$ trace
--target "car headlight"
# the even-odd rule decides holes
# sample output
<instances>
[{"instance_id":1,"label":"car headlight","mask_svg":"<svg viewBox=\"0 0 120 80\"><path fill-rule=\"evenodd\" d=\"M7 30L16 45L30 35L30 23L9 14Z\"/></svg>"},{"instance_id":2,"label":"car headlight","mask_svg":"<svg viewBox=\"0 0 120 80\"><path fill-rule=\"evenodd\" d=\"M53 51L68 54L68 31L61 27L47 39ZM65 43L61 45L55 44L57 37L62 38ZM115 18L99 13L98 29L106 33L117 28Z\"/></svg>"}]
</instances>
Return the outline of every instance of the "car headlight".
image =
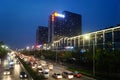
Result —
<instances>
[{"instance_id":1,"label":"car headlight","mask_svg":"<svg viewBox=\"0 0 120 80\"><path fill-rule=\"evenodd\" d=\"M32 68L35 68L33 65Z\"/></svg>"},{"instance_id":2,"label":"car headlight","mask_svg":"<svg viewBox=\"0 0 120 80\"><path fill-rule=\"evenodd\" d=\"M41 70L37 71L40 72L41 72Z\"/></svg>"},{"instance_id":3,"label":"car headlight","mask_svg":"<svg viewBox=\"0 0 120 80\"><path fill-rule=\"evenodd\" d=\"M10 72L7 72L7 74L10 74Z\"/></svg>"},{"instance_id":4,"label":"car headlight","mask_svg":"<svg viewBox=\"0 0 120 80\"><path fill-rule=\"evenodd\" d=\"M38 68L41 68L41 66L38 66Z\"/></svg>"},{"instance_id":5,"label":"car headlight","mask_svg":"<svg viewBox=\"0 0 120 80\"><path fill-rule=\"evenodd\" d=\"M26 73L24 76L27 77Z\"/></svg>"},{"instance_id":6,"label":"car headlight","mask_svg":"<svg viewBox=\"0 0 120 80\"><path fill-rule=\"evenodd\" d=\"M6 72L4 72L4 75L6 75Z\"/></svg>"},{"instance_id":7,"label":"car headlight","mask_svg":"<svg viewBox=\"0 0 120 80\"><path fill-rule=\"evenodd\" d=\"M21 74L20 77L23 77Z\"/></svg>"}]
</instances>

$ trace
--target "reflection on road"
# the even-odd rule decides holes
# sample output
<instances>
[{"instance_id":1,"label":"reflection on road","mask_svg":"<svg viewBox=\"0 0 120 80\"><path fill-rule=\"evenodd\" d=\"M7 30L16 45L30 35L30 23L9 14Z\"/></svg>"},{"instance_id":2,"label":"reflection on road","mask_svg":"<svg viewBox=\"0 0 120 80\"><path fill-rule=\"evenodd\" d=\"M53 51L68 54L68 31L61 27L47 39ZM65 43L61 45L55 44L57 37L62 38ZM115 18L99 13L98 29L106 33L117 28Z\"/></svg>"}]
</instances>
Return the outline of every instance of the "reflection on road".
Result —
<instances>
[{"instance_id":1,"label":"reflection on road","mask_svg":"<svg viewBox=\"0 0 120 80\"><path fill-rule=\"evenodd\" d=\"M21 80L19 77L20 71L24 71L23 70L20 65L21 64L16 64L15 62L14 67L11 71L11 74L9 75L4 75L3 73L5 68L10 66L8 66L9 64L9 60L7 59L6 58L3 62L3 67L1 69L2 71L0 75L0 80Z\"/></svg>"},{"instance_id":2,"label":"reflection on road","mask_svg":"<svg viewBox=\"0 0 120 80\"><path fill-rule=\"evenodd\" d=\"M4 76L2 80L12 80L11 76Z\"/></svg>"}]
</instances>

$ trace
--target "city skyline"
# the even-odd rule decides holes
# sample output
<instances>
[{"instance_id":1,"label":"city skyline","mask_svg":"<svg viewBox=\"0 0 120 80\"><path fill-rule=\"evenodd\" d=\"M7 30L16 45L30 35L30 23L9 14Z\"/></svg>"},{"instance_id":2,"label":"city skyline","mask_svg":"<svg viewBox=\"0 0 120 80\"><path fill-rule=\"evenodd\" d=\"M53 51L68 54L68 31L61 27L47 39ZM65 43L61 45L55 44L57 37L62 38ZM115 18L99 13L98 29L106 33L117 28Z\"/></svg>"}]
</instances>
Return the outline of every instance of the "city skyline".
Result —
<instances>
[{"instance_id":1,"label":"city skyline","mask_svg":"<svg viewBox=\"0 0 120 80\"><path fill-rule=\"evenodd\" d=\"M103 29L110 26L114 26L118 24L120 24L120 4L119 6L120 1L118 0L109 0L109 3L108 1L100 0L91 2L91 0L84 1L84 0L79 1L79 0L74 1L72 0L66 0L64 1L60 0L54 1L40 0L42 1L36 0L37 1L28 0L24 1L24 0L19 1L13 0L11 1L7 0L5 1L0 1L0 41L4 41L9 46L15 48L17 47L20 48L31 45L34 45L35 43L36 30L39 25L48 26L48 22L49 16L52 12L56 11L61 12L65 10L72 12L77 13L82 15L82 32L85 33L93 31L96 31L100 29Z\"/></svg>"}]
</instances>

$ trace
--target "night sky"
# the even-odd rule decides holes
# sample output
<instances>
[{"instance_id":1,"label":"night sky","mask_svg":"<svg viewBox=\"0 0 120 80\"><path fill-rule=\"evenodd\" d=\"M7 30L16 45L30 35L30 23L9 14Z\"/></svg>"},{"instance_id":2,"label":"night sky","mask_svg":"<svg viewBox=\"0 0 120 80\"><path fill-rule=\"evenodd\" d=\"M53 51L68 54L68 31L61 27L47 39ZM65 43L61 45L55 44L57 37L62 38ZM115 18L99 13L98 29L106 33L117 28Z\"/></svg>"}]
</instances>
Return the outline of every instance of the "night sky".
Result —
<instances>
[{"instance_id":1,"label":"night sky","mask_svg":"<svg viewBox=\"0 0 120 80\"><path fill-rule=\"evenodd\" d=\"M65 10L72 12L77 13L82 15L82 27L83 33L91 32L94 31L106 28L106 27L113 26L117 24L120 24L120 0L0 0L0 41L3 41L11 47L14 48L23 48L27 46L31 46L31 45L35 44L36 34L36 30L39 25L46 26L48 26L48 18L49 16L52 12L56 11L60 13Z\"/></svg>"}]
</instances>

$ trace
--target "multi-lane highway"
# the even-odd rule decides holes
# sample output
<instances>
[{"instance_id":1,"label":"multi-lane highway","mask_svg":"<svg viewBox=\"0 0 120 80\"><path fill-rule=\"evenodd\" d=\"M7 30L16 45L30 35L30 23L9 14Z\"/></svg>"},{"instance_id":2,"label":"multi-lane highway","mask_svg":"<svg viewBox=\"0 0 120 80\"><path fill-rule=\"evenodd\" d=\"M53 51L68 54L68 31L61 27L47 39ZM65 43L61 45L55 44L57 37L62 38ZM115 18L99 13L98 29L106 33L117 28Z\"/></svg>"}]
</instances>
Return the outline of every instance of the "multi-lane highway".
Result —
<instances>
[{"instance_id":1,"label":"multi-lane highway","mask_svg":"<svg viewBox=\"0 0 120 80\"><path fill-rule=\"evenodd\" d=\"M22 71L26 72L28 75L28 78L24 80L33 80L29 74L29 72L28 74L27 72L21 63L17 64L19 63L16 63L16 58L15 57L11 59L15 60L14 61L14 66L13 67L15 68L11 69L11 74L9 75L5 75L3 74L7 65L9 65L9 58L6 57L2 62L2 64L0 66L0 80L21 80L20 77L20 72ZM48 64L51 63L49 64L53 64L54 67L52 68L54 69L49 71L49 75L48 80L57 80L51 76L55 73L61 73L65 71L69 72L71 71L68 71L66 67L57 63L54 63L56 62L46 60L45 62ZM83 77L79 78L74 77L72 80L96 80L94 79L83 75L81 76ZM63 78L60 80L67 80L69 79ZM39 58L38 61L41 61ZM37 69L34 70L37 71Z\"/></svg>"},{"instance_id":2,"label":"multi-lane highway","mask_svg":"<svg viewBox=\"0 0 120 80\"><path fill-rule=\"evenodd\" d=\"M61 75L64 71L68 72L72 72L70 71L68 71L66 66L64 66L60 64L56 63L52 61L44 60L37 59L36 63L40 63L38 62L42 61L46 62L46 66L48 64L53 64L53 70L51 70L48 72L49 74L48 80L57 80L51 76L55 73L61 73ZM93 78L82 75L82 77L78 78L75 77L71 80L96 80L94 79ZM68 80L70 79L63 78L60 80ZM37 67L32 69L35 71L37 71ZM34 58L33 60L35 60ZM27 58L27 57L26 56L26 58ZM32 67L32 66L31 65L31 67ZM39 74L39 73L38 72L38 74Z\"/></svg>"},{"instance_id":3,"label":"multi-lane highway","mask_svg":"<svg viewBox=\"0 0 120 80\"><path fill-rule=\"evenodd\" d=\"M62 73L63 71L72 72L67 70L67 67L61 65L56 63L58 63L50 62L51 63L54 65L54 68L53 71L50 71L50 77L49 80L57 80L55 78L51 77L52 75L55 72L57 73L58 72L58 73ZM96 80L94 78L91 78L83 75L83 74L81 78L75 78L75 77L72 80ZM62 78L62 80L69 80L69 79ZM49 62L49 61L48 61Z\"/></svg>"},{"instance_id":4,"label":"multi-lane highway","mask_svg":"<svg viewBox=\"0 0 120 80\"><path fill-rule=\"evenodd\" d=\"M0 66L0 80L21 80L20 77L20 73L21 71L25 71L26 73L26 71L21 64L20 62L20 64L14 63L14 66L13 67L15 68L11 69L10 70L11 73L7 75L4 75L5 68L9 66L6 65L9 65L8 59L7 58L3 60L1 65ZM27 77L29 78L25 80L30 80L30 76ZM15 59L14 58L14 60L15 60Z\"/></svg>"}]
</instances>

